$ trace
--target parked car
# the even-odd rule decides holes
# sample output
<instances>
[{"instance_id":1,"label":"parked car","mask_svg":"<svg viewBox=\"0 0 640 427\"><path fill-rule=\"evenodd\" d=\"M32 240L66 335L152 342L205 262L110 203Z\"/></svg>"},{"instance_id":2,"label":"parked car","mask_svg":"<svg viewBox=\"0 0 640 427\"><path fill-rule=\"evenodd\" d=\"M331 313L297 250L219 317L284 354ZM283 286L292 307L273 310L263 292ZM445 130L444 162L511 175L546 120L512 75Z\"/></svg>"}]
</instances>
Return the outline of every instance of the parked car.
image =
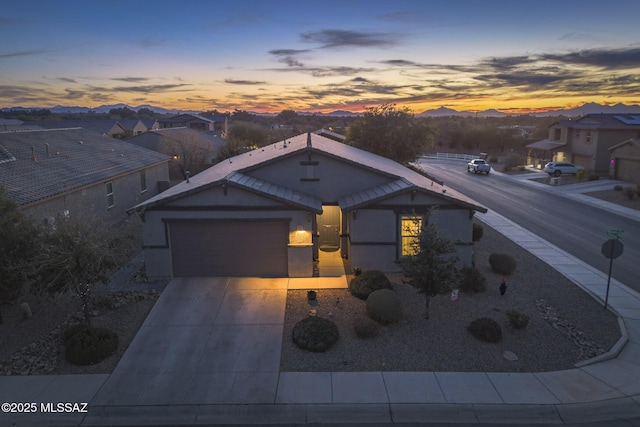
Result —
<instances>
[{"instance_id":1,"label":"parked car","mask_svg":"<svg viewBox=\"0 0 640 427\"><path fill-rule=\"evenodd\" d=\"M584 167L570 163L566 162L550 162L545 165L543 170L551 176L558 177L563 174L577 174L577 172L584 169Z\"/></svg>"},{"instance_id":2,"label":"parked car","mask_svg":"<svg viewBox=\"0 0 640 427\"><path fill-rule=\"evenodd\" d=\"M467 172L480 173L482 173L489 174L491 170L491 166L483 159L473 159L468 163L467 168Z\"/></svg>"}]
</instances>

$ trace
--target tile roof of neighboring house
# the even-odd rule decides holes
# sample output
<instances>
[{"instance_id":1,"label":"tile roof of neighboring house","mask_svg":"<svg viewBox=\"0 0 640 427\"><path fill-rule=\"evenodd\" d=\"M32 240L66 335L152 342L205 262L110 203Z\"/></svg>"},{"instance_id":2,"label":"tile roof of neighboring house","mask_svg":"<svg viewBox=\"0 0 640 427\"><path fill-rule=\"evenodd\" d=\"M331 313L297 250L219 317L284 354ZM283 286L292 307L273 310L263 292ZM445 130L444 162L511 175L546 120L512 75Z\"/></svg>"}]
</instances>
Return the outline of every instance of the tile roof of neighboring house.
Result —
<instances>
[{"instance_id":1,"label":"tile roof of neighboring house","mask_svg":"<svg viewBox=\"0 0 640 427\"><path fill-rule=\"evenodd\" d=\"M118 124L118 120L110 119L98 119L94 120L72 120L50 121L32 122L32 124L36 125L43 129L81 128L82 128L102 134L106 134L112 130L114 126L118 125L122 129L123 133L125 129L122 125Z\"/></svg>"},{"instance_id":2,"label":"tile roof of neighboring house","mask_svg":"<svg viewBox=\"0 0 640 427\"><path fill-rule=\"evenodd\" d=\"M562 120L553 125L556 125L577 129L640 129L640 115L636 114L588 114L576 120Z\"/></svg>"},{"instance_id":3,"label":"tile roof of neighboring house","mask_svg":"<svg viewBox=\"0 0 640 427\"><path fill-rule=\"evenodd\" d=\"M555 150L566 146L566 143L545 139L528 144L525 146L528 148L544 150Z\"/></svg>"},{"instance_id":4,"label":"tile roof of neighboring house","mask_svg":"<svg viewBox=\"0 0 640 427\"><path fill-rule=\"evenodd\" d=\"M629 139L624 141L609 148L608 151L612 151L620 148L626 145L631 145L640 148L640 138L631 138Z\"/></svg>"},{"instance_id":5,"label":"tile roof of neighboring house","mask_svg":"<svg viewBox=\"0 0 640 427\"><path fill-rule=\"evenodd\" d=\"M86 129L74 128L70 129L46 129L22 131L0 131L0 184L7 190L8 196L21 206L89 185L98 183L154 165L168 161L168 156L127 143ZM7 152L13 159L8 160Z\"/></svg>"},{"instance_id":6,"label":"tile roof of neighboring house","mask_svg":"<svg viewBox=\"0 0 640 427\"><path fill-rule=\"evenodd\" d=\"M176 116L167 118L160 119L159 122L176 123L181 123L187 120L194 120L194 119L212 123L216 121L203 116L195 114L181 114Z\"/></svg>"},{"instance_id":7,"label":"tile roof of neighboring house","mask_svg":"<svg viewBox=\"0 0 640 427\"><path fill-rule=\"evenodd\" d=\"M170 155L177 154L168 152L174 142L188 142L202 148L207 148L212 150L214 156L218 149L226 144L226 141L220 137L220 131L210 132L205 132L183 127L176 127L174 128L169 128L150 130L141 134L124 139L135 145Z\"/></svg>"},{"instance_id":8,"label":"tile roof of neighboring house","mask_svg":"<svg viewBox=\"0 0 640 427\"><path fill-rule=\"evenodd\" d=\"M418 189L455 204L462 205L485 213L486 209L471 199L451 189L447 189L442 185L390 159L311 133L300 135L254 150L244 153L221 162L192 177L189 182L183 182L135 207L137 208L154 206L196 192L224 181L237 172L243 173L275 161L279 158L293 155L309 150L333 157L349 163L387 175L394 181L401 179L407 182L395 188L391 185L377 190L384 191L387 197L410 188ZM345 205L351 206L351 202L345 201Z\"/></svg>"}]
</instances>

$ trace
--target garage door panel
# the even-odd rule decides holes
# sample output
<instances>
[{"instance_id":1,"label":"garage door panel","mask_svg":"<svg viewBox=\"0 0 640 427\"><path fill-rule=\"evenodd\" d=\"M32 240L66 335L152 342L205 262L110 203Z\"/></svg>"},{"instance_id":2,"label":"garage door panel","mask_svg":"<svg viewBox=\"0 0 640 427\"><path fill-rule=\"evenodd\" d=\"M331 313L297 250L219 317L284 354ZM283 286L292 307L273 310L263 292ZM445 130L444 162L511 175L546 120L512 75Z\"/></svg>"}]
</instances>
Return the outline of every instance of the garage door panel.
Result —
<instances>
[{"instance_id":1,"label":"garage door panel","mask_svg":"<svg viewBox=\"0 0 640 427\"><path fill-rule=\"evenodd\" d=\"M196 276L241 276L286 277L288 273L287 247L289 226L285 221L263 221L255 222L233 221L211 221L189 222L170 222L170 229L173 269L175 277Z\"/></svg>"},{"instance_id":2,"label":"garage door panel","mask_svg":"<svg viewBox=\"0 0 640 427\"><path fill-rule=\"evenodd\" d=\"M640 160L624 159L616 159L617 170L616 173L616 179L632 183L640 182Z\"/></svg>"}]
</instances>

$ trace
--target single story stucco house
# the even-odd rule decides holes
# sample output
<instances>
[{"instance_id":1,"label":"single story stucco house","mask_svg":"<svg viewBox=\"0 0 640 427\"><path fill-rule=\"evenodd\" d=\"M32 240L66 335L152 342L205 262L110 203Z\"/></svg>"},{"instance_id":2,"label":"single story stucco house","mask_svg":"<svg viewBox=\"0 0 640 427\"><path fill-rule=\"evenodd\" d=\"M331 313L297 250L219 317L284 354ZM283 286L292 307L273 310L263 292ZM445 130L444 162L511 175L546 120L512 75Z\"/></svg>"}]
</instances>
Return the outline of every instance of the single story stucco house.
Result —
<instances>
[{"instance_id":1,"label":"single story stucco house","mask_svg":"<svg viewBox=\"0 0 640 427\"><path fill-rule=\"evenodd\" d=\"M321 250L340 250L343 258L349 258L352 267L398 272L396 261L410 252L410 243L415 237L415 220L422 221L427 210L438 207L429 218L449 238L455 242L462 264L471 264L472 219L475 211L486 212L485 208L468 198L430 179L391 160L310 132L230 158L132 208L144 218L143 241L147 274L150 279L191 276L309 277L313 276L313 263Z\"/></svg>"}]
</instances>

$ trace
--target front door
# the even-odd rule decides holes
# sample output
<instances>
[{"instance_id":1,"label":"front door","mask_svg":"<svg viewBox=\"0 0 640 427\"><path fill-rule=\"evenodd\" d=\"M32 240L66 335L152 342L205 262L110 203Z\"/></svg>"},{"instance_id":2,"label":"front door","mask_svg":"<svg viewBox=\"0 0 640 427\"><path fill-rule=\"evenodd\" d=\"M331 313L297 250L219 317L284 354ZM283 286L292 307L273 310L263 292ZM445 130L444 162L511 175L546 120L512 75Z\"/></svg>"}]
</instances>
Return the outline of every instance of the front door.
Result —
<instances>
[{"instance_id":1,"label":"front door","mask_svg":"<svg viewBox=\"0 0 640 427\"><path fill-rule=\"evenodd\" d=\"M334 251L340 249L340 229L341 211L339 206L323 206L323 213L317 216L317 223L319 235L318 241L320 250L329 251Z\"/></svg>"}]
</instances>

